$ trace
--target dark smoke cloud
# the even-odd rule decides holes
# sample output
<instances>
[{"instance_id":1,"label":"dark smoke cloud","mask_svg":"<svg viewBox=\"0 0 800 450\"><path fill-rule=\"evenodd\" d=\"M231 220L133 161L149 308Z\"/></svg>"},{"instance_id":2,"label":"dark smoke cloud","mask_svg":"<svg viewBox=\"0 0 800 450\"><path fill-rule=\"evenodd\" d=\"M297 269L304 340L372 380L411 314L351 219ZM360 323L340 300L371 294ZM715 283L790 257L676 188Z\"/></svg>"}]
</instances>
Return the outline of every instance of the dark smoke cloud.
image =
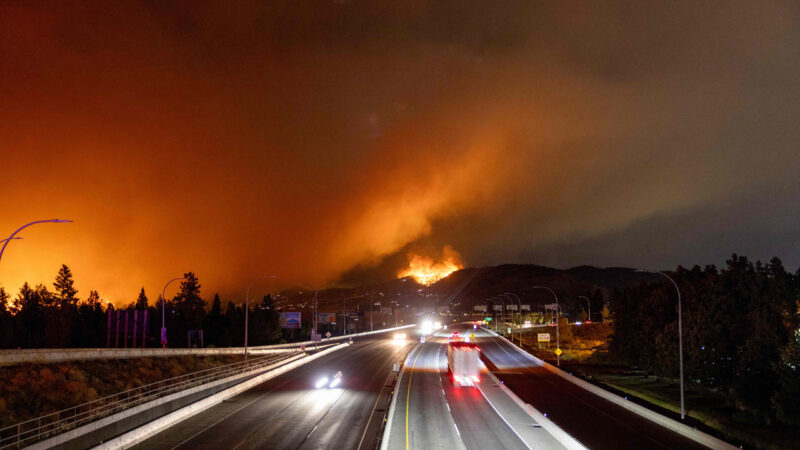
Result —
<instances>
[{"instance_id":1,"label":"dark smoke cloud","mask_svg":"<svg viewBox=\"0 0 800 450\"><path fill-rule=\"evenodd\" d=\"M30 219L55 216L73 217L75 224L32 227L0 260L0 284L13 291L24 281L50 281L62 261L72 266L84 296L91 287L117 302L130 301L143 284L153 296L174 274L195 270L208 290L238 295L259 274L279 274L284 283L321 283L388 261L402 261L409 250L453 246L470 266L519 261L566 266L585 263L659 266L717 262L731 251L774 252L792 266L800 263L795 233L800 133L794 123L800 108L798 6L791 2L652 3L412 2L277 1L221 3L114 2L37 4L5 2L0 6L0 61L1 229L9 232ZM794 239L794 245L775 245L775 239ZM747 213L760 205L758 220Z\"/></svg>"}]
</instances>

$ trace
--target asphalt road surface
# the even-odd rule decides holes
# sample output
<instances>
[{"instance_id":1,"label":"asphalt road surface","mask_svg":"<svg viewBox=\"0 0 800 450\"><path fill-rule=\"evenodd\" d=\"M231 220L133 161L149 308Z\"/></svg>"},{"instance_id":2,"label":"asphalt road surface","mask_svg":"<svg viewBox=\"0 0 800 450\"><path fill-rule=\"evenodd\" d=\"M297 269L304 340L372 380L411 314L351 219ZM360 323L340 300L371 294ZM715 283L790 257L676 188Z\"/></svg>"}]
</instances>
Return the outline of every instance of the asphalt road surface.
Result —
<instances>
[{"instance_id":1,"label":"asphalt road surface","mask_svg":"<svg viewBox=\"0 0 800 450\"><path fill-rule=\"evenodd\" d=\"M624 408L591 393L538 365L515 350L509 343L485 330L474 330L483 353L498 369L493 373L523 401L530 404L587 447L594 450L645 449L700 449L706 447L641 417Z\"/></svg>"},{"instance_id":2,"label":"asphalt road surface","mask_svg":"<svg viewBox=\"0 0 800 450\"><path fill-rule=\"evenodd\" d=\"M350 347L336 351L259 385L176 425L140 443L136 449L315 449L319 448L344 449L374 448L377 435L383 422L383 412L377 410L378 399L388 397L390 389L386 385L392 374L393 364L403 360L413 343L393 343L391 333L357 339ZM317 389L314 385L322 375L330 376L341 370L343 374L341 386L333 389Z\"/></svg>"},{"instance_id":3,"label":"asphalt road surface","mask_svg":"<svg viewBox=\"0 0 800 450\"><path fill-rule=\"evenodd\" d=\"M516 435L488 403L476 387L457 387L452 384L447 372L446 348L448 332L438 332L439 336L431 337L409 356L403 378L398 389L396 404L388 444L389 450L414 449L434 450L439 449L524 449L528 448Z\"/></svg>"}]
</instances>

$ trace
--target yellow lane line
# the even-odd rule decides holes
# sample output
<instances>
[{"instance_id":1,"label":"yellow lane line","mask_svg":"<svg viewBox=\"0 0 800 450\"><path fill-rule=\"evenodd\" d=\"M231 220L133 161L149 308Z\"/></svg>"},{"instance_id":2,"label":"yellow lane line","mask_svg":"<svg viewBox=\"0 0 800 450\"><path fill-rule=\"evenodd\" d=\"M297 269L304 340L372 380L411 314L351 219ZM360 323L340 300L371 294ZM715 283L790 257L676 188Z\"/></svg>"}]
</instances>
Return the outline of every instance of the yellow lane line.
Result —
<instances>
[{"instance_id":1,"label":"yellow lane line","mask_svg":"<svg viewBox=\"0 0 800 450\"><path fill-rule=\"evenodd\" d=\"M406 450L410 450L409 431L409 406L411 387L411 381L413 374L417 358L418 358L424 348L426 344L423 344L420 348L412 363L411 372L410 370L407 391L406 405L405 420L405 446Z\"/></svg>"}]
</instances>

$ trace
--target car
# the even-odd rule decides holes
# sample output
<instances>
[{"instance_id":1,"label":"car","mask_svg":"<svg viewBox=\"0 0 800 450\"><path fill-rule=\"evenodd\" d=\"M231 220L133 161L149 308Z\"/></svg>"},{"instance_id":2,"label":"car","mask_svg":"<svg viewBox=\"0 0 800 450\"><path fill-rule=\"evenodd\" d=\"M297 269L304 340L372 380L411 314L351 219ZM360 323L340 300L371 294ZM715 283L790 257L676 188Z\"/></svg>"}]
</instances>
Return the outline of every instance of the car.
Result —
<instances>
[{"instance_id":1,"label":"car","mask_svg":"<svg viewBox=\"0 0 800 450\"><path fill-rule=\"evenodd\" d=\"M342 380L343 375L341 371L339 371L331 377L325 376L319 379L315 385L316 389L329 388L334 388L340 384Z\"/></svg>"}]
</instances>

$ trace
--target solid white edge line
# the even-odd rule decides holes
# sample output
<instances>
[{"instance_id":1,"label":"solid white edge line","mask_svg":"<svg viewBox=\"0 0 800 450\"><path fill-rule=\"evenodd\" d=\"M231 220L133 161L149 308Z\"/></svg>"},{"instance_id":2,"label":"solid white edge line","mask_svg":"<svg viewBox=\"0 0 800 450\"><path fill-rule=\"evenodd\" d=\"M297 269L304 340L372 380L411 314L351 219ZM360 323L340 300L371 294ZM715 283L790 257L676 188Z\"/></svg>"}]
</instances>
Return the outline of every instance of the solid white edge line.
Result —
<instances>
[{"instance_id":1,"label":"solid white edge line","mask_svg":"<svg viewBox=\"0 0 800 450\"><path fill-rule=\"evenodd\" d=\"M562 445L566 448L572 450L589 450L584 446L580 442L549 419L531 405L523 401L507 387L492 373L488 372L490 377L501 389L508 396L546 431Z\"/></svg>"},{"instance_id":2,"label":"solid white edge line","mask_svg":"<svg viewBox=\"0 0 800 450\"><path fill-rule=\"evenodd\" d=\"M726 450L738 449L739 448L716 437L696 429L644 407L569 374L558 368L530 354L509 341L504 337L492 331L488 330L511 346L525 357L535 362L549 371L598 396L610 402L618 405L652 422L708 447L713 449Z\"/></svg>"},{"instance_id":3,"label":"solid white edge line","mask_svg":"<svg viewBox=\"0 0 800 450\"><path fill-rule=\"evenodd\" d=\"M93 448L106 449L129 448L162 431L184 420L220 403L224 400L234 396L268 380L337 350L349 346L346 342L329 349L313 354L264 374L241 383L172 412L109 440Z\"/></svg>"},{"instance_id":4,"label":"solid white edge line","mask_svg":"<svg viewBox=\"0 0 800 450\"><path fill-rule=\"evenodd\" d=\"M476 387L485 399L490 406L501 419L512 431L519 439L529 450L533 450L521 436L517 431L505 418L499 411L492 403L483 391L479 382Z\"/></svg>"},{"instance_id":5,"label":"solid white edge line","mask_svg":"<svg viewBox=\"0 0 800 450\"><path fill-rule=\"evenodd\" d=\"M460 438L461 436L461 435L456 423L454 422L453 424L457 433Z\"/></svg>"},{"instance_id":6,"label":"solid white edge line","mask_svg":"<svg viewBox=\"0 0 800 450\"><path fill-rule=\"evenodd\" d=\"M408 353L397 381L395 387L390 404L386 426L385 426L381 440L381 450L387 450L389 442L391 428L393 423L393 418L396 406L396 402L400 389L403 377L404 376L409 359L419 347L424 344L417 343L415 347Z\"/></svg>"}]
</instances>

